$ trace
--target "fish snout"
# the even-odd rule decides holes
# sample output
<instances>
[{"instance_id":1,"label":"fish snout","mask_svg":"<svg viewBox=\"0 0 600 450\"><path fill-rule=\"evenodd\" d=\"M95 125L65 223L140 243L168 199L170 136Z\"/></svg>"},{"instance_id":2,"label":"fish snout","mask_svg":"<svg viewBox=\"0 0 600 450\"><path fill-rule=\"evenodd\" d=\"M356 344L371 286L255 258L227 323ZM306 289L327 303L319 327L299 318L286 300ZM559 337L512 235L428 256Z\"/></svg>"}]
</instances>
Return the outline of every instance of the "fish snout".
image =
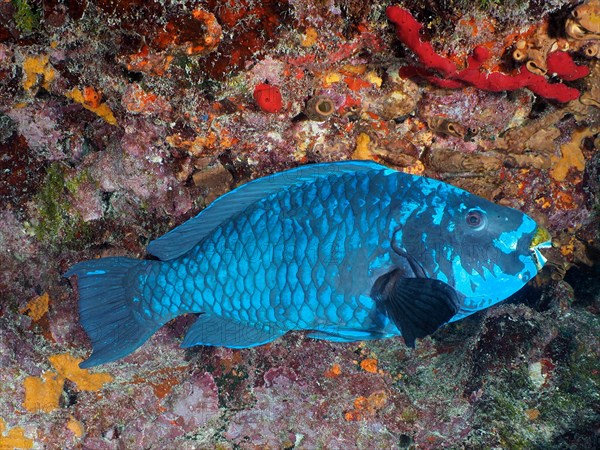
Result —
<instances>
[{"instance_id":1,"label":"fish snout","mask_svg":"<svg viewBox=\"0 0 600 450\"><path fill-rule=\"evenodd\" d=\"M547 261L539 249L552 248L551 236L549 232L544 227L538 227L530 245L530 250L532 253L534 261L538 271L541 270Z\"/></svg>"}]
</instances>

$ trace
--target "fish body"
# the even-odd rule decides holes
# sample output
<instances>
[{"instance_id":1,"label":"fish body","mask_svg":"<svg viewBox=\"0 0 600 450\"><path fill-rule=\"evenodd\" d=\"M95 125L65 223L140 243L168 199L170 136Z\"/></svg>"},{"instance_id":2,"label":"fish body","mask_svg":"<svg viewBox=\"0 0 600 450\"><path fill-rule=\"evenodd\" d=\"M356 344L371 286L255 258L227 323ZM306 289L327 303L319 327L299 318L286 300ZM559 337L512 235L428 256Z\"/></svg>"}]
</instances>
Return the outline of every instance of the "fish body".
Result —
<instances>
[{"instance_id":1,"label":"fish body","mask_svg":"<svg viewBox=\"0 0 600 450\"><path fill-rule=\"evenodd\" d=\"M184 313L201 313L184 338L182 346L211 345L241 348L264 344L291 330L311 330L309 337L345 342L403 335L409 346L447 322L457 320L509 297L533 277L544 262L539 250L550 237L530 217L514 209L500 206L440 181L398 172L371 162L354 161L306 166L251 182L214 201L204 212L150 244L147 251L160 258L160 262L120 258L104 258L75 264L65 276L78 275L81 321L93 344L93 355L81 365L87 367L121 358L136 349L165 322Z\"/></svg>"}]
</instances>

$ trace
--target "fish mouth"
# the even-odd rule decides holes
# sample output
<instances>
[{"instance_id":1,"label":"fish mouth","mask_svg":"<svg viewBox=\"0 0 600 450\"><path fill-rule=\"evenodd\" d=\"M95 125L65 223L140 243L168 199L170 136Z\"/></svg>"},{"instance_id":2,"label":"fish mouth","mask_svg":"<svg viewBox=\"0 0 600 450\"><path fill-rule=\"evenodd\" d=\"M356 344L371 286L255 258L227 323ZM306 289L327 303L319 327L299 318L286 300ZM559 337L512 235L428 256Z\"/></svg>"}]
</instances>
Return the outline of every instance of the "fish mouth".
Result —
<instances>
[{"instance_id":1,"label":"fish mouth","mask_svg":"<svg viewBox=\"0 0 600 450\"><path fill-rule=\"evenodd\" d=\"M538 227L534 236L532 240L529 248L532 253L535 264L538 270L541 270L547 261L541 252L540 249L552 247L551 237L550 233L546 229L542 227Z\"/></svg>"}]
</instances>

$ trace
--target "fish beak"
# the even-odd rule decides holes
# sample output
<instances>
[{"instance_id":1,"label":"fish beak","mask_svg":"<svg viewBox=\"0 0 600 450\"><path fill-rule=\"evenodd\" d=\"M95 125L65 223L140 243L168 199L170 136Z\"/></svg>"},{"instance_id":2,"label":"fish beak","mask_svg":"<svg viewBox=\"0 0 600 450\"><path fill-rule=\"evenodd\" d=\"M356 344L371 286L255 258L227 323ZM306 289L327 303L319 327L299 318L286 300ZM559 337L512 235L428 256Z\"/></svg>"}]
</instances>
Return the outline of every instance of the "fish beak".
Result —
<instances>
[{"instance_id":1,"label":"fish beak","mask_svg":"<svg viewBox=\"0 0 600 450\"><path fill-rule=\"evenodd\" d=\"M552 247L551 239L551 235L546 229L542 227L538 227L530 246L530 250L532 251L535 263L538 270L541 270L547 261L540 251L540 249Z\"/></svg>"}]
</instances>

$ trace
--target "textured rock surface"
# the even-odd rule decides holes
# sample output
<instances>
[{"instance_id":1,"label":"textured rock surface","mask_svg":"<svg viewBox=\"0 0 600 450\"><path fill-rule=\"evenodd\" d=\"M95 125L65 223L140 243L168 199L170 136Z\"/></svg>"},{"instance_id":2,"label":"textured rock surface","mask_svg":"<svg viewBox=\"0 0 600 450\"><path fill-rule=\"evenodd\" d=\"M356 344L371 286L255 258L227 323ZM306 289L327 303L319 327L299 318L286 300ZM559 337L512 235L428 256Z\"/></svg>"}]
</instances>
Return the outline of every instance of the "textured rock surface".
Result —
<instances>
[{"instance_id":1,"label":"textured rock surface","mask_svg":"<svg viewBox=\"0 0 600 450\"><path fill-rule=\"evenodd\" d=\"M399 68L417 63L385 16L386 2L289 0L163 1L120 0L54 1L11 0L0 5L0 448L222 448L592 448L600 446L600 188L598 64L592 43L580 38L571 46L576 64L589 66L593 75L565 84L582 92L580 99L560 105L522 90L495 93L469 88L450 91L399 77ZM307 163L354 158L369 158L412 173L424 173L529 213L552 232L556 247L548 252L550 263L539 277L507 303L443 328L410 351L401 339L345 344L309 340L301 333L290 333L272 344L252 349L178 348L192 317L181 317L166 325L132 356L88 372L77 369L77 361L89 353L89 343L78 321L76 294L60 275L74 262L104 256L144 257L147 242L194 215L221 194L250 179ZM401 3L425 26L422 39L460 66L478 44L491 50L487 70L514 71L513 53L519 41L534 42L537 30L564 30L567 24L592 27L588 16L598 2L590 0L574 14L572 1L527 1L431 2L412 0ZM281 111L263 112L252 96L260 84L275 85L282 98ZM316 121L305 114L308 101L324 97L335 111Z\"/></svg>"}]
</instances>

